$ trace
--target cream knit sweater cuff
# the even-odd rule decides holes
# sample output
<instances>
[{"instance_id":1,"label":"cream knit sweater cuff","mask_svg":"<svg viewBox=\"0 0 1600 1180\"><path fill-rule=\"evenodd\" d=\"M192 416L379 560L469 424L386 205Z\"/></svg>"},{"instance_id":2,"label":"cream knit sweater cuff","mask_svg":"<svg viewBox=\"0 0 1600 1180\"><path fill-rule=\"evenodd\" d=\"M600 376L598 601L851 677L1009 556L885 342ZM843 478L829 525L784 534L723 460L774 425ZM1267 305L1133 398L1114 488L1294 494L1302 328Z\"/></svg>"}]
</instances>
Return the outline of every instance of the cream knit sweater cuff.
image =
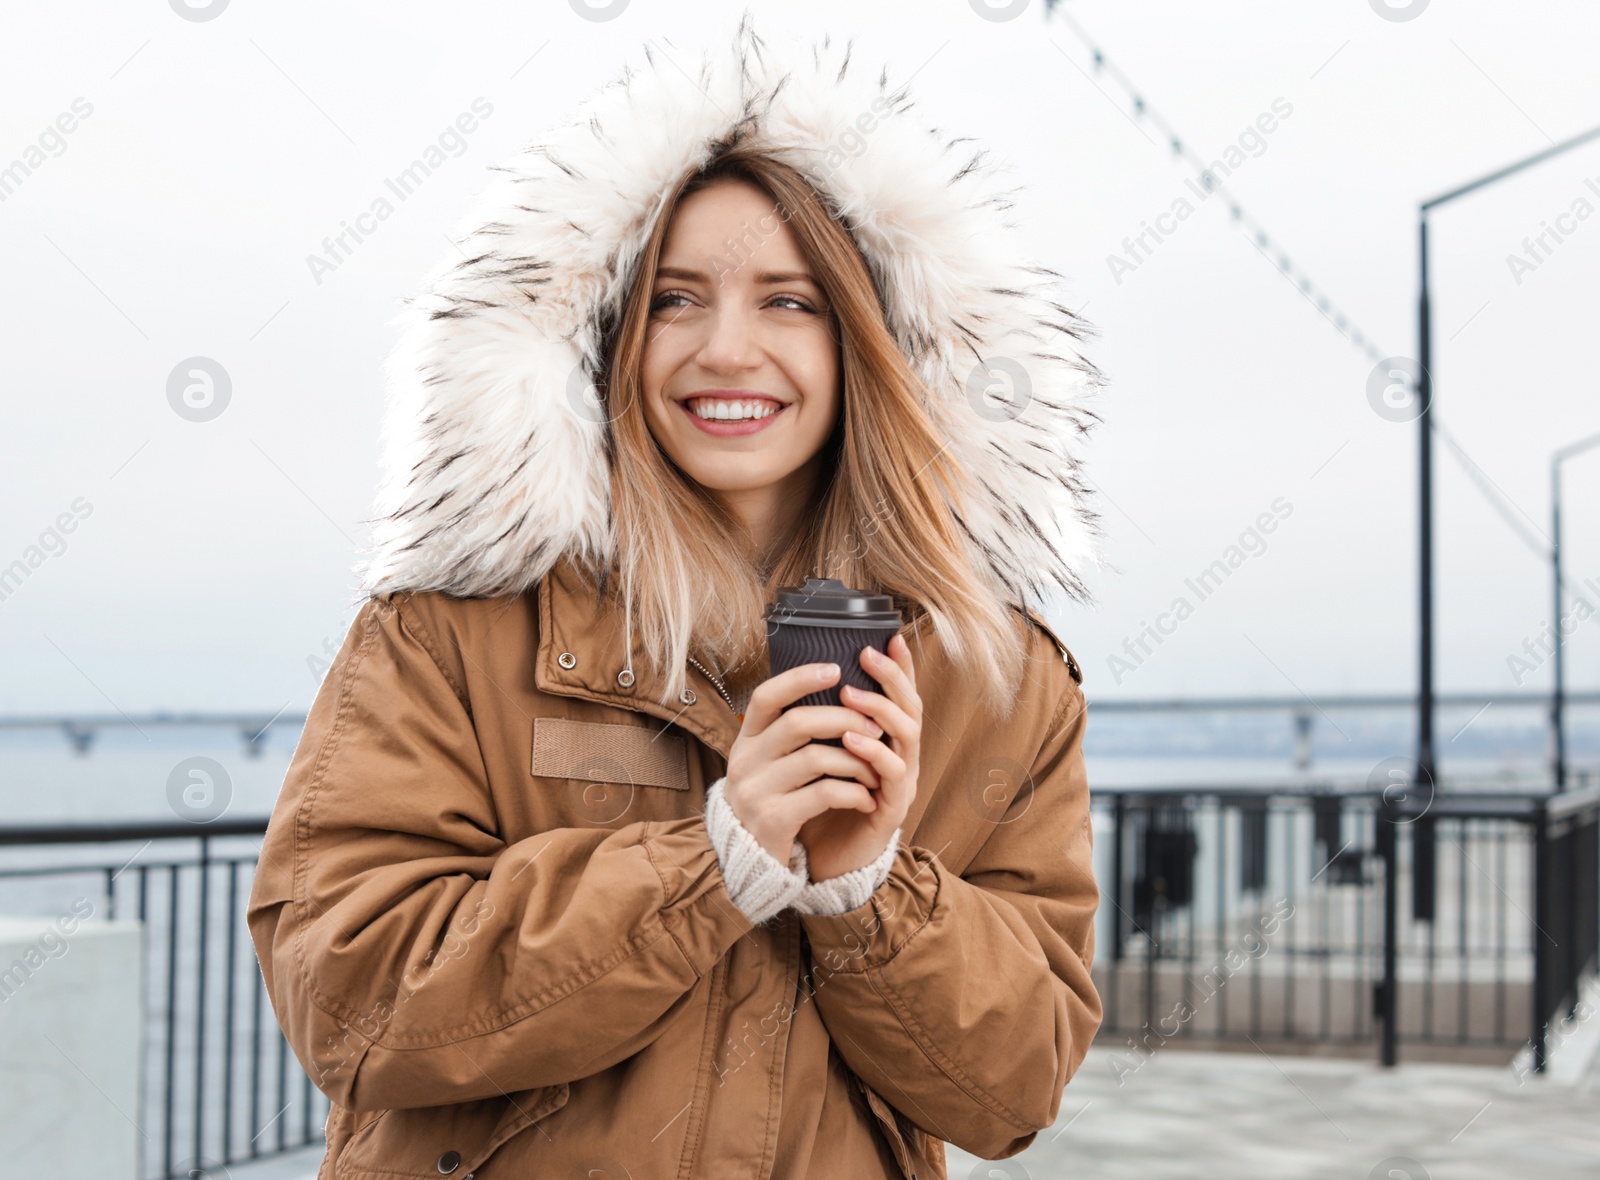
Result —
<instances>
[{"instance_id":1,"label":"cream knit sweater cuff","mask_svg":"<svg viewBox=\"0 0 1600 1180\"><path fill-rule=\"evenodd\" d=\"M902 829L896 828L884 850L872 863L835 877L809 883L791 904L799 913L818 915L837 915L846 913L863 905L887 878L897 851Z\"/></svg>"},{"instance_id":2,"label":"cream knit sweater cuff","mask_svg":"<svg viewBox=\"0 0 1600 1180\"><path fill-rule=\"evenodd\" d=\"M729 893L735 905L756 926L784 910L807 885L803 846L798 840L793 843L790 865L798 864L798 869L779 863L742 824L723 797L724 777L717 780L707 791L705 821Z\"/></svg>"},{"instance_id":3,"label":"cream knit sweater cuff","mask_svg":"<svg viewBox=\"0 0 1600 1180\"><path fill-rule=\"evenodd\" d=\"M797 840L793 843L789 865L780 864L739 821L724 797L725 776L708 788L705 820L729 893L737 908L758 926L791 905L801 913L838 915L861 906L887 877L897 850L902 829L896 829L883 853L870 864L826 881L810 882L804 845Z\"/></svg>"}]
</instances>

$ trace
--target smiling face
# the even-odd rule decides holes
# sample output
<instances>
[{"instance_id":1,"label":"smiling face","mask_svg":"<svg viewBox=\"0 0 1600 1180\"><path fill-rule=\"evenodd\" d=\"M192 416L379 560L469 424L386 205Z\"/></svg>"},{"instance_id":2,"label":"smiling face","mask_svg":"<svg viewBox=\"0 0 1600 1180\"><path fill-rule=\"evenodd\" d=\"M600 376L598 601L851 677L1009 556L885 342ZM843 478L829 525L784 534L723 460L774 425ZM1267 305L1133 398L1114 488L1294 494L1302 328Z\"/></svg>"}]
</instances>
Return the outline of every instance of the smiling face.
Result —
<instances>
[{"instance_id":1,"label":"smiling face","mask_svg":"<svg viewBox=\"0 0 1600 1180\"><path fill-rule=\"evenodd\" d=\"M651 434L678 466L741 519L759 548L765 548L785 525L783 510L809 501L825 444L835 426L840 409L838 344L832 312L796 240L770 195L741 180L719 180L681 200L668 229L653 290L642 361L643 409Z\"/></svg>"}]
</instances>

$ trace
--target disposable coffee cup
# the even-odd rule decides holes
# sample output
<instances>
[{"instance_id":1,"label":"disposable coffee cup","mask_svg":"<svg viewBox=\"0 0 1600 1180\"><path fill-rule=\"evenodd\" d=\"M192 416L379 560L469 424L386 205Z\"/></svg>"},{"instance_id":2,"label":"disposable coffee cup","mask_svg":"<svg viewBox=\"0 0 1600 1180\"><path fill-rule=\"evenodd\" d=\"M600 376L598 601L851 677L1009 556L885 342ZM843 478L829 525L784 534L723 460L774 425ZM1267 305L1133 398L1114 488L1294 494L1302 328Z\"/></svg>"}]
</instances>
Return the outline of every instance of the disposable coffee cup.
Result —
<instances>
[{"instance_id":1,"label":"disposable coffee cup","mask_svg":"<svg viewBox=\"0 0 1600 1180\"><path fill-rule=\"evenodd\" d=\"M776 676L791 668L812 663L837 663L842 671L837 683L801 698L785 708L807 705L842 705L841 689L846 683L866 692L882 692L882 685L860 666L860 653L869 646L887 656L887 645L903 624L890 596L849 588L836 578L808 578L802 586L782 588L765 612L769 645L770 676ZM813 740L843 748L841 738Z\"/></svg>"}]
</instances>

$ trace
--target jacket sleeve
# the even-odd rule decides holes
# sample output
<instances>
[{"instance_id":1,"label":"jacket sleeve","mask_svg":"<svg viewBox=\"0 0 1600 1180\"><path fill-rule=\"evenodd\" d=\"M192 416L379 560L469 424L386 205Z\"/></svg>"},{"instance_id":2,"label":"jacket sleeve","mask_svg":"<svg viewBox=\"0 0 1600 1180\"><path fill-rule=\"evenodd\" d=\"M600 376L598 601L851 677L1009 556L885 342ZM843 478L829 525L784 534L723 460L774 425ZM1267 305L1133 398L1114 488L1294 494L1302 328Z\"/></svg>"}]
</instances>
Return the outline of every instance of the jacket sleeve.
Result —
<instances>
[{"instance_id":1,"label":"jacket sleeve","mask_svg":"<svg viewBox=\"0 0 1600 1180\"><path fill-rule=\"evenodd\" d=\"M1102 1019L1101 1001L1091 978L1098 889L1093 872L1088 787L1081 745L1086 725L1084 694L1063 671L1063 698L1030 769L1031 790L1020 784L999 819L975 820L992 829L976 857L959 877L923 847L902 844L884 884L857 909L838 916L806 915L801 919L812 949L814 1001L840 1055L855 1073L921 1129L983 1158L1000 1159L1020 1152L1057 1118L1065 1085L1078 1068Z\"/></svg>"},{"instance_id":2,"label":"jacket sleeve","mask_svg":"<svg viewBox=\"0 0 1600 1180\"><path fill-rule=\"evenodd\" d=\"M561 828L509 843L500 838L484 762L467 704L429 650L434 642L414 610L402 610L397 599L374 598L363 606L317 695L267 830L248 904L247 922L275 1014L295 1055L319 1089L347 1111L381 1110L455 1103L576 1080L628 1057L653 1040L680 1012L692 987L752 925L732 904L702 817L633 823L611 829Z\"/></svg>"}]
</instances>

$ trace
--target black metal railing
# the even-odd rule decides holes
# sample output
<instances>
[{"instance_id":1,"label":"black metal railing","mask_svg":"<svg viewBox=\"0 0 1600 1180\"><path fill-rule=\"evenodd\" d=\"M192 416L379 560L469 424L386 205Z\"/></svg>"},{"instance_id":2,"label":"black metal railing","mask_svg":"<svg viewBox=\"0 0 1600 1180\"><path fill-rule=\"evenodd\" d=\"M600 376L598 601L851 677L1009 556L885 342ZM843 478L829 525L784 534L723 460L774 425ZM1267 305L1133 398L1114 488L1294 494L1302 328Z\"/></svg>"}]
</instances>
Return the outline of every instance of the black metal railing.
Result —
<instances>
[{"instance_id":1,"label":"black metal railing","mask_svg":"<svg viewBox=\"0 0 1600 1180\"><path fill-rule=\"evenodd\" d=\"M1600 902L1594 884L1600 872L1600 789L1542 800L1531 821L1541 853L1537 867L1534 922L1538 933L1534 980L1534 1068L1541 1071L1545 1066L1548 1030L1553 1020L1575 1016L1583 977L1594 972L1600 959Z\"/></svg>"},{"instance_id":2,"label":"black metal railing","mask_svg":"<svg viewBox=\"0 0 1600 1180\"><path fill-rule=\"evenodd\" d=\"M138 1110L132 1117L140 1132L140 1176L163 1179L213 1173L212 1168L269 1157L321 1142L329 1105L294 1058L271 1011L245 920L245 910L266 819L216 819L199 832L189 823L12 826L0 829L8 861L0 870L0 911L59 911L68 895L90 902L108 921L135 916L144 928L145 1018ZM57 846L51 863L17 863L44 860L35 848Z\"/></svg>"},{"instance_id":3,"label":"black metal railing","mask_svg":"<svg viewBox=\"0 0 1600 1180\"><path fill-rule=\"evenodd\" d=\"M1374 1046L1389 1064L1401 1042L1509 1057L1524 1042L1533 1048L1533 1069L1544 1068L1546 1026L1575 1009L1582 979L1596 970L1600 788L1541 796L1468 793L1426 799L1328 786L1100 788L1092 792L1097 877L1102 889L1095 974L1106 1012L1099 1043L1123 1052L1125 1069L1168 1040ZM103 901L105 917L136 916L145 929L146 1034L137 1123L143 1136L142 1175L167 1180L206 1166L255 1160L320 1142L329 1105L294 1058L271 1013L243 916L266 819L223 819L197 830L189 823L0 827L0 910L57 910L73 884Z\"/></svg>"},{"instance_id":4,"label":"black metal railing","mask_svg":"<svg viewBox=\"0 0 1600 1180\"><path fill-rule=\"evenodd\" d=\"M1370 809L1333 797L1338 813L1312 795L1297 795L1286 789L1167 788L1092 790L1096 829L1097 876L1102 889L1095 973L1105 1012L1098 1043L1144 1055L1170 1040L1357 1042L1371 1039L1369 987L1376 912L1366 890L1349 887L1369 871L1360 849L1370 843Z\"/></svg>"},{"instance_id":5,"label":"black metal railing","mask_svg":"<svg viewBox=\"0 0 1600 1180\"><path fill-rule=\"evenodd\" d=\"M1546 1028L1576 1007L1581 979L1596 970L1600 787L1551 795L1464 793L1452 796L1298 784L1226 789L1213 786L1094 789L1097 874L1102 886L1095 973L1106 1013L1099 1042L1125 1054L1127 1069L1168 1040L1337 1044L1373 1047L1384 1064L1394 1064L1401 1043L1427 1048L1431 1054L1501 1061L1528 1045L1535 1071L1544 1069Z\"/></svg>"}]
</instances>

